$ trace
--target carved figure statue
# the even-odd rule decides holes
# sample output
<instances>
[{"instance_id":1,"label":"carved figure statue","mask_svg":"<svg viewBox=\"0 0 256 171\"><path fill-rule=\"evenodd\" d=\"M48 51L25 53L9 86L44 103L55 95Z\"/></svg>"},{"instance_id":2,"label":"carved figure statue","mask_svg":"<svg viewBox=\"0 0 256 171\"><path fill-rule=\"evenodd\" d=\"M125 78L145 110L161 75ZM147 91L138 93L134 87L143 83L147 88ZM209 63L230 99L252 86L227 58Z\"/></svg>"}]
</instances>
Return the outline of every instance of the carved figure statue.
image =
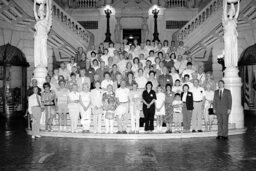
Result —
<instances>
[{"instance_id":1,"label":"carved figure statue","mask_svg":"<svg viewBox=\"0 0 256 171\"><path fill-rule=\"evenodd\" d=\"M35 28L34 41L34 65L35 67L40 66L47 67L48 65L47 45L48 34L51 28L52 24L52 0L48 0L42 1L35 0L34 3L34 16L36 20ZM37 13L36 4L39 3L40 5ZM45 4L46 6L46 11L45 8Z\"/></svg>"},{"instance_id":2,"label":"carved figure statue","mask_svg":"<svg viewBox=\"0 0 256 171\"><path fill-rule=\"evenodd\" d=\"M236 67L238 64L238 43L237 36L238 38L237 25L237 21L239 13L240 7L240 0L237 1L237 9L235 9L235 6L233 1L229 10L228 12L227 8L229 0L224 0L223 5L223 17L222 22L224 30L224 35L225 55L225 66L228 67Z\"/></svg>"}]
</instances>

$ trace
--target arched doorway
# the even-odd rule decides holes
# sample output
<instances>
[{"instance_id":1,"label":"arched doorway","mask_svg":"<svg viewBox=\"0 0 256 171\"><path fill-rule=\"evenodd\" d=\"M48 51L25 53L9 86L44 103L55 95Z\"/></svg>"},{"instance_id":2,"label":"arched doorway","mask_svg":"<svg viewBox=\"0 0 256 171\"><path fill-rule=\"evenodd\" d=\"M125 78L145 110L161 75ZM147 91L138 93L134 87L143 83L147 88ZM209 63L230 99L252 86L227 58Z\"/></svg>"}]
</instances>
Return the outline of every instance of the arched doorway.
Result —
<instances>
[{"instance_id":1,"label":"arched doorway","mask_svg":"<svg viewBox=\"0 0 256 171\"><path fill-rule=\"evenodd\" d=\"M242 79L243 86L242 87L242 100L244 108L245 109L255 109L256 105L256 44L254 44L246 49L242 54L238 64L239 64L240 75Z\"/></svg>"},{"instance_id":2,"label":"arched doorway","mask_svg":"<svg viewBox=\"0 0 256 171\"><path fill-rule=\"evenodd\" d=\"M0 47L0 99L1 97L0 104L0 112L2 116L6 118L15 117L23 115L26 109L26 92L27 84L26 86L27 80L27 68L29 65L26 59L24 54L21 50L14 46L9 43Z\"/></svg>"}]
</instances>

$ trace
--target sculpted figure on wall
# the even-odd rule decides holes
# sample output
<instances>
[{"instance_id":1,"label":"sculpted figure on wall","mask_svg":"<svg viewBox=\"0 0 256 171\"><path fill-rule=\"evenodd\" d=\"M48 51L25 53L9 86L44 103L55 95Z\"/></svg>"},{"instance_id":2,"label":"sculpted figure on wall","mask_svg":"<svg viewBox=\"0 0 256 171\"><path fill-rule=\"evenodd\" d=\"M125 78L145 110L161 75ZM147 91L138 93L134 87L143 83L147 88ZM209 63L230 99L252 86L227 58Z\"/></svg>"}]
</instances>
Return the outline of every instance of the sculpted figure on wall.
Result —
<instances>
[{"instance_id":1,"label":"sculpted figure on wall","mask_svg":"<svg viewBox=\"0 0 256 171\"><path fill-rule=\"evenodd\" d=\"M224 0L223 3L223 17L222 22L224 30L224 35L225 55L225 66L228 67L236 67L238 64L238 41L237 36L238 38L237 25L237 21L239 13L240 7L240 1L238 0ZM228 3L231 3L229 11L228 8ZM233 3L237 3L237 9L235 8L235 4Z\"/></svg>"},{"instance_id":2,"label":"sculpted figure on wall","mask_svg":"<svg viewBox=\"0 0 256 171\"><path fill-rule=\"evenodd\" d=\"M52 14L51 16L52 10L52 0L35 0L34 3L34 16L36 20L35 28L34 41L34 65L35 67L40 66L47 67L48 65L47 45L48 34L51 28L52 24ZM36 4L39 3L40 5L38 11L36 9ZM46 6L46 11L45 8L45 4Z\"/></svg>"}]
</instances>

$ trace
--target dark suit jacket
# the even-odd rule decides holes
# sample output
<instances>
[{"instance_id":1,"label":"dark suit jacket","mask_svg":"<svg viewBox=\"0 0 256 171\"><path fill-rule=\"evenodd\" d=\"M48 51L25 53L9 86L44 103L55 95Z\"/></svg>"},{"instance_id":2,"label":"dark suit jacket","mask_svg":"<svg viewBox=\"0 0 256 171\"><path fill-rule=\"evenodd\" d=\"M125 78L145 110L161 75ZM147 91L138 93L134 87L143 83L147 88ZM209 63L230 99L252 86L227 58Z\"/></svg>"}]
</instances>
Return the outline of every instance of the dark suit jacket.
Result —
<instances>
[{"instance_id":1,"label":"dark suit jacket","mask_svg":"<svg viewBox=\"0 0 256 171\"><path fill-rule=\"evenodd\" d=\"M213 107L213 108L216 112L216 114L227 114L227 111L230 110L231 110L232 104L232 98L230 90L226 89L224 89L222 95L220 99L219 94L219 90L216 90L214 94Z\"/></svg>"},{"instance_id":2,"label":"dark suit jacket","mask_svg":"<svg viewBox=\"0 0 256 171\"><path fill-rule=\"evenodd\" d=\"M187 96L186 101L187 110L193 110L194 109L193 104L193 93L189 92L188 92ZM182 92L181 95L181 99L182 99L184 92Z\"/></svg>"}]
</instances>

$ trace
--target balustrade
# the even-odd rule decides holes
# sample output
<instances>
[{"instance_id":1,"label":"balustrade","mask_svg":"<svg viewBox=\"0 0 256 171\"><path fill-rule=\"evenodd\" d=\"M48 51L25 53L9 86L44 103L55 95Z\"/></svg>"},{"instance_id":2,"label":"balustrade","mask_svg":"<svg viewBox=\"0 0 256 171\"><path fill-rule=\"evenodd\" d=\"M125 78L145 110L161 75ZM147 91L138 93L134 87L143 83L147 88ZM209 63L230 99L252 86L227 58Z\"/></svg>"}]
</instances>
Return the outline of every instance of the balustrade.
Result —
<instances>
[{"instance_id":1,"label":"balustrade","mask_svg":"<svg viewBox=\"0 0 256 171\"><path fill-rule=\"evenodd\" d=\"M90 36L91 32L90 34L87 30L86 31L82 25L81 25L67 13L57 4L54 1L53 4L53 8L52 6L53 12L53 17L54 17L59 21L66 25L68 29L69 29L73 32L78 36L82 38L86 43L89 43ZM93 0L89 1L91 2Z\"/></svg>"},{"instance_id":2,"label":"balustrade","mask_svg":"<svg viewBox=\"0 0 256 171\"><path fill-rule=\"evenodd\" d=\"M167 0L166 3L166 7L169 8L185 7L187 7L187 0Z\"/></svg>"},{"instance_id":3,"label":"balustrade","mask_svg":"<svg viewBox=\"0 0 256 171\"><path fill-rule=\"evenodd\" d=\"M210 3L200 12L191 20L179 31L179 35L178 36L181 41L183 40L190 34L200 25L203 23L211 16L217 11L220 9L222 9L222 1L224 0L212 0L212 2Z\"/></svg>"},{"instance_id":4,"label":"balustrade","mask_svg":"<svg viewBox=\"0 0 256 171\"><path fill-rule=\"evenodd\" d=\"M85 9L92 8L97 8L97 0L75 0L77 1L73 2L73 7L76 8L87 8Z\"/></svg>"}]
</instances>

